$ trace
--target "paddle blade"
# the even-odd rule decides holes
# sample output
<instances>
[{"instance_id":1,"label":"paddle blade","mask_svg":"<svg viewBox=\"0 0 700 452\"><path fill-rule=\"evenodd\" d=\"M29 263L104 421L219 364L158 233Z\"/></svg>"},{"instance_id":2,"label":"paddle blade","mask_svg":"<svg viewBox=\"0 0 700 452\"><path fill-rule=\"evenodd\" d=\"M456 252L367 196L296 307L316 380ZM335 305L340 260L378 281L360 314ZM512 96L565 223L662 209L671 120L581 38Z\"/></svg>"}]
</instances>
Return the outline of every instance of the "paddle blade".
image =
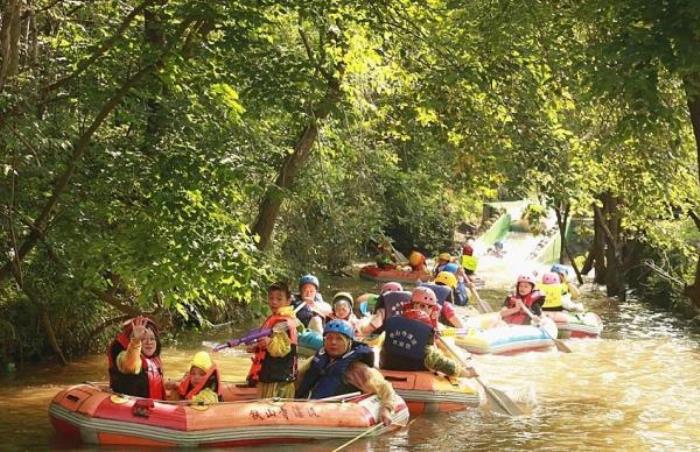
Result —
<instances>
[{"instance_id":1,"label":"paddle blade","mask_svg":"<svg viewBox=\"0 0 700 452\"><path fill-rule=\"evenodd\" d=\"M553 339L554 342L557 348L560 352L567 353L572 353L572 350L561 340L557 339Z\"/></svg>"},{"instance_id":2,"label":"paddle blade","mask_svg":"<svg viewBox=\"0 0 700 452\"><path fill-rule=\"evenodd\" d=\"M515 416L519 416L524 414L524 411L506 394L502 391L493 387L487 386L477 379L484 389L490 406L493 411L502 415Z\"/></svg>"}]
</instances>

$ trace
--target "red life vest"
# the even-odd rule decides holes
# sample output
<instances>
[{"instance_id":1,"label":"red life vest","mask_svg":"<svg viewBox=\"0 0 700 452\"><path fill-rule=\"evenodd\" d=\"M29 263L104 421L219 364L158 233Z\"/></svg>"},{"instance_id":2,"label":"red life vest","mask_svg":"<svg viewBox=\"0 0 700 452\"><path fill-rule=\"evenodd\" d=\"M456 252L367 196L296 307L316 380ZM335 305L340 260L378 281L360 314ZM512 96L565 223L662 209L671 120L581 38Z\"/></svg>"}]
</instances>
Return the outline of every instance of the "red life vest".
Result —
<instances>
[{"instance_id":1,"label":"red life vest","mask_svg":"<svg viewBox=\"0 0 700 452\"><path fill-rule=\"evenodd\" d=\"M264 362L267 357L267 348L257 345L252 359L253 363L248 373L247 380L250 385L255 385L260 379L260 374L262 370ZM295 319L287 316L273 315L272 315L267 318L261 327L261 329L271 328L277 323L282 321L287 322L288 329L287 333L290 338L291 343L295 348L297 344L297 333L296 329L297 325ZM293 369L291 369L296 378L296 356L294 356L293 363Z\"/></svg>"},{"instance_id":2,"label":"red life vest","mask_svg":"<svg viewBox=\"0 0 700 452\"><path fill-rule=\"evenodd\" d=\"M514 308L516 305L516 300L520 299L528 309L532 310L532 306L543 297L542 293L537 290L534 290L523 297L516 294L510 296L507 301L507 308ZM502 319L509 324L526 325L530 323L530 318L527 313L522 310L518 312Z\"/></svg>"},{"instance_id":3,"label":"red life vest","mask_svg":"<svg viewBox=\"0 0 700 452\"><path fill-rule=\"evenodd\" d=\"M214 376L216 384L216 392L220 399L222 398L222 388L219 369L215 363L207 372L201 382L197 386L191 387L191 376L189 371L180 383L177 390L181 399L186 399L190 400L211 383L212 376Z\"/></svg>"},{"instance_id":4,"label":"red life vest","mask_svg":"<svg viewBox=\"0 0 700 452\"><path fill-rule=\"evenodd\" d=\"M121 351L125 351L128 347L131 335L131 324L129 324L117 336L110 346L108 351L108 355L110 382L110 387L115 391L124 394L155 399L165 399L165 393L163 377L162 364L159 353L151 357L147 357L141 354L141 372L136 375L125 374L119 371L116 364L117 357Z\"/></svg>"}]
</instances>

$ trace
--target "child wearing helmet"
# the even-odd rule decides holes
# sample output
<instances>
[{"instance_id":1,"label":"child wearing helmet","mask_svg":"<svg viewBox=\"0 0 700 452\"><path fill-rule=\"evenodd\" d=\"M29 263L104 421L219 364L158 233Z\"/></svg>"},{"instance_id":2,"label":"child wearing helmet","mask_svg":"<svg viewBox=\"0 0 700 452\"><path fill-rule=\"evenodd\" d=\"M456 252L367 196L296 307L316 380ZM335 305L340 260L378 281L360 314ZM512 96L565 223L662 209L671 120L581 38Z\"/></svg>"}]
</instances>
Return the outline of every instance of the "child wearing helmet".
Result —
<instances>
[{"instance_id":1,"label":"child wearing helmet","mask_svg":"<svg viewBox=\"0 0 700 452\"><path fill-rule=\"evenodd\" d=\"M158 328L152 320L146 317L138 316L125 322L121 331L110 345L108 351L110 389L122 394L155 399L165 399L165 390L162 366L160 355L161 347Z\"/></svg>"},{"instance_id":2,"label":"child wearing helmet","mask_svg":"<svg viewBox=\"0 0 700 452\"><path fill-rule=\"evenodd\" d=\"M213 404L222 401L220 375L218 367L212 360L209 354L203 350L195 354L190 364L190 369L180 382L175 385L176 392L179 399L186 400L191 400L196 403L205 404Z\"/></svg>"},{"instance_id":3,"label":"child wearing helmet","mask_svg":"<svg viewBox=\"0 0 700 452\"><path fill-rule=\"evenodd\" d=\"M421 253L415 250L410 253L408 260L409 262L410 268L412 272L419 272L425 274L429 274L426 261L426 257Z\"/></svg>"},{"instance_id":4,"label":"child wearing helmet","mask_svg":"<svg viewBox=\"0 0 700 452\"><path fill-rule=\"evenodd\" d=\"M526 313L524 307L527 307L535 317L537 322L542 312L541 307L545 301L544 295L536 289L535 276L528 274L521 274L517 279L515 293L507 297L501 310L500 314L504 321L511 324L529 325L531 322L530 316Z\"/></svg>"},{"instance_id":5,"label":"child wearing helmet","mask_svg":"<svg viewBox=\"0 0 700 452\"><path fill-rule=\"evenodd\" d=\"M285 282L276 282L268 287L268 302L271 312L261 327L262 329L271 328L282 321L287 323L286 331L274 331L270 337L260 338L255 345L249 348L250 352L254 353L253 362L247 377L249 385L256 386L258 398L269 398L273 397L294 398L294 384L297 374L297 330L298 322L290 305L291 301L290 290Z\"/></svg>"},{"instance_id":6,"label":"child wearing helmet","mask_svg":"<svg viewBox=\"0 0 700 452\"><path fill-rule=\"evenodd\" d=\"M293 307L296 308L303 303L307 304L297 312L296 316L305 327L320 334L323 329L323 324L332 311L331 306L324 301L320 293L320 283L318 278L311 274L303 275L299 280L299 293L295 295L292 300Z\"/></svg>"},{"instance_id":7,"label":"child wearing helmet","mask_svg":"<svg viewBox=\"0 0 700 452\"><path fill-rule=\"evenodd\" d=\"M347 292L337 292L333 299L333 311L330 316L331 319L338 319L348 321L357 332L357 325L359 321L353 311L354 306L353 302L353 298L351 294Z\"/></svg>"},{"instance_id":8,"label":"child wearing helmet","mask_svg":"<svg viewBox=\"0 0 700 452\"><path fill-rule=\"evenodd\" d=\"M444 270L444 267L452 261L452 257L448 252L443 252L438 255L436 264L433 270L433 277L437 276L440 272Z\"/></svg>"},{"instance_id":9,"label":"child wearing helmet","mask_svg":"<svg viewBox=\"0 0 700 452\"><path fill-rule=\"evenodd\" d=\"M382 346L381 359L381 365L382 369L409 371L413 370L439 372L451 377L464 377L477 376L473 369L465 369L453 360L445 356L440 349L435 346L435 336L440 308L435 294L429 287L419 286L412 292L410 304L406 307L402 315L387 319L385 327L386 337Z\"/></svg>"},{"instance_id":10,"label":"child wearing helmet","mask_svg":"<svg viewBox=\"0 0 700 452\"><path fill-rule=\"evenodd\" d=\"M564 293L570 294L570 299L575 300L580 297L580 291L573 282L568 281L568 276L569 272L566 266L559 264L555 264L551 267L550 271L556 273L560 279L560 283L564 286ZM576 305L580 305L583 311L583 306L579 303L575 303Z\"/></svg>"},{"instance_id":11,"label":"child wearing helmet","mask_svg":"<svg viewBox=\"0 0 700 452\"><path fill-rule=\"evenodd\" d=\"M386 314L385 295L392 292L403 292L403 288L401 284L397 282L386 282L381 286L379 294L374 304L373 314L369 317L366 317L360 320L357 325L357 331L361 334L367 336L375 333L380 334L386 318Z\"/></svg>"},{"instance_id":12,"label":"child wearing helmet","mask_svg":"<svg viewBox=\"0 0 700 452\"><path fill-rule=\"evenodd\" d=\"M392 423L391 414L394 410L396 395L393 388L374 367L374 353L370 347L354 340L354 329L347 321L335 319L328 322L324 328L324 345L313 357L300 365L299 372L300 377L296 393L296 398L303 398L320 399L358 391L377 395L381 404L380 416L382 421L386 426Z\"/></svg>"}]
</instances>

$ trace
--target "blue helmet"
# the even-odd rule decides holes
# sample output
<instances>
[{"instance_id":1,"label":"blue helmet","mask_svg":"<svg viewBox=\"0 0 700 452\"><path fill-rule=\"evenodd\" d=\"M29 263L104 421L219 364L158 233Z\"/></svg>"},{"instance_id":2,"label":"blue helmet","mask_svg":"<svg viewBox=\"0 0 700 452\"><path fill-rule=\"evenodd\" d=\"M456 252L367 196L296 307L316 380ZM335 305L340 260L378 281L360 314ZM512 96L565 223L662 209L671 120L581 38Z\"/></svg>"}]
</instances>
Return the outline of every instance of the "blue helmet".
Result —
<instances>
[{"instance_id":1,"label":"blue helmet","mask_svg":"<svg viewBox=\"0 0 700 452\"><path fill-rule=\"evenodd\" d=\"M299 287L300 287L306 284L311 284L315 286L317 290L320 290L320 286L319 279L315 276L311 274L307 274L307 275L302 276L299 281Z\"/></svg>"},{"instance_id":2,"label":"blue helmet","mask_svg":"<svg viewBox=\"0 0 700 452\"><path fill-rule=\"evenodd\" d=\"M566 266L559 264L554 264L549 271L560 274L565 274L563 275L568 276L568 269Z\"/></svg>"},{"instance_id":3,"label":"blue helmet","mask_svg":"<svg viewBox=\"0 0 700 452\"><path fill-rule=\"evenodd\" d=\"M352 340L354 339L354 329L350 323L344 320L338 319L334 319L327 323L324 328L323 332L324 336L328 333L332 332L341 334L346 336Z\"/></svg>"},{"instance_id":4,"label":"blue helmet","mask_svg":"<svg viewBox=\"0 0 700 452\"><path fill-rule=\"evenodd\" d=\"M458 270L459 268L458 264L454 263L450 263L446 265L445 265L442 270L445 271L455 274Z\"/></svg>"}]
</instances>

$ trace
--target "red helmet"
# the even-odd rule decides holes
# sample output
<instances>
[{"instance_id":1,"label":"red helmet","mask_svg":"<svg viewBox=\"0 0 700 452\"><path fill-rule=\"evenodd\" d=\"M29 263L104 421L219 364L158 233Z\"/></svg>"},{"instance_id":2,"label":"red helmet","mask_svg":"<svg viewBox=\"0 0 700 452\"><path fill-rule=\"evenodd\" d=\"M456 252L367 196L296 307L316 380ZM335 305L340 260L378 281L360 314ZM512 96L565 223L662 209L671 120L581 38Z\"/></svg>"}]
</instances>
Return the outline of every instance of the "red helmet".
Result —
<instances>
[{"instance_id":1,"label":"red helmet","mask_svg":"<svg viewBox=\"0 0 700 452\"><path fill-rule=\"evenodd\" d=\"M410 303L420 303L432 306L437 306L437 298L433 290L427 287L419 286L412 291Z\"/></svg>"},{"instance_id":2,"label":"red helmet","mask_svg":"<svg viewBox=\"0 0 700 452\"><path fill-rule=\"evenodd\" d=\"M388 282L383 285L382 286L380 290L380 294L383 294L389 292L398 291L402 291L403 289L402 285L400 283L396 282Z\"/></svg>"},{"instance_id":3,"label":"red helmet","mask_svg":"<svg viewBox=\"0 0 700 452\"><path fill-rule=\"evenodd\" d=\"M425 312L418 309L410 309L405 311L404 311L403 315L406 319L415 320L426 324L433 327L435 326L430 316Z\"/></svg>"},{"instance_id":4,"label":"red helmet","mask_svg":"<svg viewBox=\"0 0 700 452\"><path fill-rule=\"evenodd\" d=\"M468 245L464 245L466 246L463 246L462 251L463 255L465 255L472 256L474 251L472 246Z\"/></svg>"}]
</instances>

